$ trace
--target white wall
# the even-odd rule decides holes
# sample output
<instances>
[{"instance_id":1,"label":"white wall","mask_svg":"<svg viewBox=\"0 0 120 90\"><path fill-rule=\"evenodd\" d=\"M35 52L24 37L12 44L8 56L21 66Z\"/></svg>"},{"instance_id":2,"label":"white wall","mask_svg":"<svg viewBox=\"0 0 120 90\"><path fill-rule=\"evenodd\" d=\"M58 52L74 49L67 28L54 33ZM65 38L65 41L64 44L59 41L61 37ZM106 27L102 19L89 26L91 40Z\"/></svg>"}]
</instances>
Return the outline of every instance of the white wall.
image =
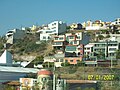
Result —
<instances>
[{"instance_id":1,"label":"white wall","mask_svg":"<svg viewBox=\"0 0 120 90\"><path fill-rule=\"evenodd\" d=\"M49 24L48 23L48 28L49 26L50 30L56 30L57 35L58 34L62 33L66 31L66 23L64 23L61 21L55 21L53 22Z\"/></svg>"},{"instance_id":2,"label":"white wall","mask_svg":"<svg viewBox=\"0 0 120 90\"><path fill-rule=\"evenodd\" d=\"M6 50L5 50L3 54L2 54L0 58L0 62L1 64L12 65L12 54Z\"/></svg>"},{"instance_id":3,"label":"white wall","mask_svg":"<svg viewBox=\"0 0 120 90\"><path fill-rule=\"evenodd\" d=\"M48 34L40 34L40 40L46 40L46 41L51 39L51 36ZM44 39L44 37L45 37L45 38Z\"/></svg>"},{"instance_id":4,"label":"white wall","mask_svg":"<svg viewBox=\"0 0 120 90\"><path fill-rule=\"evenodd\" d=\"M57 35L66 31L66 23L64 23L60 21L55 21L49 24L48 25L48 29L46 30L42 29L44 30L39 30L40 33L41 31L40 36L40 40L47 40L45 41L49 40L48 37L49 36L52 34L57 34ZM45 38L47 39L43 39L43 36L47 37Z\"/></svg>"}]
</instances>

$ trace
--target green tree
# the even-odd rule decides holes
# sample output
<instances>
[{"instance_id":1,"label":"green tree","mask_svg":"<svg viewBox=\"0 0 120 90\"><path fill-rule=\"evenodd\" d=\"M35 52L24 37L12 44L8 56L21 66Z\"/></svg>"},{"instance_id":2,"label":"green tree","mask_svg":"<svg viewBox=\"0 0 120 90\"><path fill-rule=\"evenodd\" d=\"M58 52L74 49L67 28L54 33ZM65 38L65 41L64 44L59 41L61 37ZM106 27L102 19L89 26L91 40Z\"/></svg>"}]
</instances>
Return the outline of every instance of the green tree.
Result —
<instances>
[{"instance_id":1,"label":"green tree","mask_svg":"<svg viewBox=\"0 0 120 90\"><path fill-rule=\"evenodd\" d=\"M67 26L66 29L69 30L72 28L69 26Z\"/></svg>"},{"instance_id":2,"label":"green tree","mask_svg":"<svg viewBox=\"0 0 120 90\"><path fill-rule=\"evenodd\" d=\"M4 47L4 46L1 42L0 44L0 49L3 49Z\"/></svg>"},{"instance_id":3,"label":"green tree","mask_svg":"<svg viewBox=\"0 0 120 90\"><path fill-rule=\"evenodd\" d=\"M101 40L105 37L103 35L99 35L96 37L100 40Z\"/></svg>"},{"instance_id":4,"label":"green tree","mask_svg":"<svg viewBox=\"0 0 120 90\"><path fill-rule=\"evenodd\" d=\"M35 65L42 64L43 64L44 58L43 56L39 56L34 59L34 63Z\"/></svg>"},{"instance_id":5,"label":"green tree","mask_svg":"<svg viewBox=\"0 0 120 90\"><path fill-rule=\"evenodd\" d=\"M77 64L77 66L84 66L86 64L82 61L78 61Z\"/></svg>"},{"instance_id":6,"label":"green tree","mask_svg":"<svg viewBox=\"0 0 120 90\"><path fill-rule=\"evenodd\" d=\"M116 59L120 59L120 50L117 50L116 53Z\"/></svg>"},{"instance_id":7,"label":"green tree","mask_svg":"<svg viewBox=\"0 0 120 90\"><path fill-rule=\"evenodd\" d=\"M94 52L95 56L97 56L98 59L105 59L105 53L101 52L103 51L97 51L99 52Z\"/></svg>"},{"instance_id":8,"label":"green tree","mask_svg":"<svg viewBox=\"0 0 120 90\"><path fill-rule=\"evenodd\" d=\"M109 30L101 30L101 33L104 34L109 34Z\"/></svg>"},{"instance_id":9,"label":"green tree","mask_svg":"<svg viewBox=\"0 0 120 90\"><path fill-rule=\"evenodd\" d=\"M96 89L92 87L88 90L94 90Z\"/></svg>"},{"instance_id":10,"label":"green tree","mask_svg":"<svg viewBox=\"0 0 120 90\"><path fill-rule=\"evenodd\" d=\"M84 90L90 90L87 86Z\"/></svg>"},{"instance_id":11,"label":"green tree","mask_svg":"<svg viewBox=\"0 0 120 90\"><path fill-rule=\"evenodd\" d=\"M65 62L60 65L64 66L70 66L70 63L69 62Z\"/></svg>"}]
</instances>

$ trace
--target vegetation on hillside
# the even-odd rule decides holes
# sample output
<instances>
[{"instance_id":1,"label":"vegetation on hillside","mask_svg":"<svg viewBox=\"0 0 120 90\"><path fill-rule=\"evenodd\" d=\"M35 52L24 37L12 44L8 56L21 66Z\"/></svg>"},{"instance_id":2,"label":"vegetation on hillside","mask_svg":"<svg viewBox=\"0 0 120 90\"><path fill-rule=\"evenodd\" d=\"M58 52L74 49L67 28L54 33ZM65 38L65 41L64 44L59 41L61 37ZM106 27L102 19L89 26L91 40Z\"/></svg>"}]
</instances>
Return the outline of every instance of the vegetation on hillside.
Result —
<instances>
[{"instance_id":1,"label":"vegetation on hillside","mask_svg":"<svg viewBox=\"0 0 120 90\"><path fill-rule=\"evenodd\" d=\"M43 53L44 51L44 49L45 51L48 44L49 43L45 41L41 41L41 43L40 44L36 44L36 41L38 41L38 37L35 35L28 35L23 39L17 39L13 45L8 48L10 49L12 53L23 55L24 54L31 54L35 55L33 54L37 55L41 55L45 54Z\"/></svg>"}]
</instances>

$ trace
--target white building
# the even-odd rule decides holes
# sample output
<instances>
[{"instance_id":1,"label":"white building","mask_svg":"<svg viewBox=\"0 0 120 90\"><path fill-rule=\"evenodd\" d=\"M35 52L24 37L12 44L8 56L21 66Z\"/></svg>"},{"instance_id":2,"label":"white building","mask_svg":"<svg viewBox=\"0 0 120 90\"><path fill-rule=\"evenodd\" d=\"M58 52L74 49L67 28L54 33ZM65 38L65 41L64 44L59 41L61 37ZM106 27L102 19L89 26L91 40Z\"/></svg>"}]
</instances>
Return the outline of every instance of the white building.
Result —
<instances>
[{"instance_id":1,"label":"white building","mask_svg":"<svg viewBox=\"0 0 120 90\"><path fill-rule=\"evenodd\" d=\"M0 60L0 65L12 66L12 54L6 50L5 50L3 54L1 55Z\"/></svg>"},{"instance_id":2,"label":"white building","mask_svg":"<svg viewBox=\"0 0 120 90\"><path fill-rule=\"evenodd\" d=\"M46 40L46 41L50 39L52 37L49 35L54 35L54 34L58 35L62 33L66 32L66 23L65 23L61 21L55 21L51 23L46 26L48 27L41 30L38 30L39 33L40 31L40 40Z\"/></svg>"},{"instance_id":3,"label":"white building","mask_svg":"<svg viewBox=\"0 0 120 90\"><path fill-rule=\"evenodd\" d=\"M118 18L113 22L112 21L111 25L120 25L120 18Z\"/></svg>"},{"instance_id":4,"label":"white building","mask_svg":"<svg viewBox=\"0 0 120 90\"><path fill-rule=\"evenodd\" d=\"M13 44L15 41L15 39L23 39L25 36L25 31L24 30L14 29L13 30L9 30L6 34L6 38L7 42L5 43L8 43Z\"/></svg>"},{"instance_id":5,"label":"white building","mask_svg":"<svg viewBox=\"0 0 120 90\"><path fill-rule=\"evenodd\" d=\"M96 38L98 35L103 35L105 37L109 35L111 37L103 39L102 41L107 41L105 40L112 41L116 41L120 43L120 34L96 34Z\"/></svg>"},{"instance_id":6,"label":"white building","mask_svg":"<svg viewBox=\"0 0 120 90\"><path fill-rule=\"evenodd\" d=\"M84 48L84 54L88 56L90 56L92 54L93 50L94 44L88 43L90 44L85 45Z\"/></svg>"},{"instance_id":7,"label":"white building","mask_svg":"<svg viewBox=\"0 0 120 90\"><path fill-rule=\"evenodd\" d=\"M100 42L88 43L90 44L94 44L94 46L92 46L91 50L90 49L90 48L87 49L89 50L92 52L88 53L89 55L94 57L95 56L98 54L100 55L101 51L104 56L103 57L108 59L112 58L116 58L116 51L119 50L119 43L116 41L102 41L104 42ZM85 51L86 53L87 51L87 50Z\"/></svg>"},{"instance_id":8,"label":"white building","mask_svg":"<svg viewBox=\"0 0 120 90\"><path fill-rule=\"evenodd\" d=\"M101 20L97 20L93 22L89 21L86 22L85 25L84 25L86 30L99 30L108 29L108 28L105 23L106 22L102 22Z\"/></svg>"},{"instance_id":9,"label":"white building","mask_svg":"<svg viewBox=\"0 0 120 90\"><path fill-rule=\"evenodd\" d=\"M89 26L85 28L87 29L85 30L98 30L107 29L107 27L94 26Z\"/></svg>"},{"instance_id":10,"label":"white building","mask_svg":"<svg viewBox=\"0 0 120 90\"><path fill-rule=\"evenodd\" d=\"M40 40L44 40L47 41L51 39L51 35L47 33L43 34L40 34Z\"/></svg>"}]
</instances>

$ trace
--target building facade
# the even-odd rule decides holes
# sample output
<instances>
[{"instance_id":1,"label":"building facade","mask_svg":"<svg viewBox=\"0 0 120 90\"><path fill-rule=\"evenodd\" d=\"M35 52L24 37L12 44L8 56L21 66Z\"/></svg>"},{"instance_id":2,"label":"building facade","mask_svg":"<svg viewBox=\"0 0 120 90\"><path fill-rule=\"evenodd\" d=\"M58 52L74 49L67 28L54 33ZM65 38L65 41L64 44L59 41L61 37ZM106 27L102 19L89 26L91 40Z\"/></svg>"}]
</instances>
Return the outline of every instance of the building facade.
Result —
<instances>
[{"instance_id":1,"label":"building facade","mask_svg":"<svg viewBox=\"0 0 120 90\"><path fill-rule=\"evenodd\" d=\"M5 43L13 44L14 43L16 39L23 39L26 35L25 31L24 30L14 29L13 30L9 30L6 34L6 38L7 42Z\"/></svg>"},{"instance_id":2,"label":"building facade","mask_svg":"<svg viewBox=\"0 0 120 90\"><path fill-rule=\"evenodd\" d=\"M93 22L91 21L87 21L84 26L85 26L85 29L88 30L97 30L108 29L108 28L105 23L106 22L102 22L101 20L97 20Z\"/></svg>"},{"instance_id":3,"label":"building facade","mask_svg":"<svg viewBox=\"0 0 120 90\"><path fill-rule=\"evenodd\" d=\"M46 41L52 39L47 37L52 37L49 35L58 35L62 33L66 32L66 23L65 23L61 21L55 21L47 25L47 27L37 31L40 33L40 40L44 40L45 40L46 37L46 40ZM46 34L46 35L45 36L45 34ZM43 38L44 38L44 39L43 39Z\"/></svg>"},{"instance_id":4,"label":"building facade","mask_svg":"<svg viewBox=\"0 0 120 90\"><path fill-rule=\"evenodd\" d=\"M104 42L99 42L91 43L85 46L84 50L84 54L89 56L90 57L97 57L99 59L107 59L116 58L116 51L119 50L119 46L120 46L118 42L116 41L108 41Z\"/></svg>"},{"instance_id":5,"label":"building facade","mask_svg":"<svg viewBox=\"0 0 120 90\"><path fill-rule=\"evenodd\" d=\"M70 64L76 64L81 61L83 60L79 57L65 57L64 60L64 62L68 62Z\"/></svg>"}]
</instances>

